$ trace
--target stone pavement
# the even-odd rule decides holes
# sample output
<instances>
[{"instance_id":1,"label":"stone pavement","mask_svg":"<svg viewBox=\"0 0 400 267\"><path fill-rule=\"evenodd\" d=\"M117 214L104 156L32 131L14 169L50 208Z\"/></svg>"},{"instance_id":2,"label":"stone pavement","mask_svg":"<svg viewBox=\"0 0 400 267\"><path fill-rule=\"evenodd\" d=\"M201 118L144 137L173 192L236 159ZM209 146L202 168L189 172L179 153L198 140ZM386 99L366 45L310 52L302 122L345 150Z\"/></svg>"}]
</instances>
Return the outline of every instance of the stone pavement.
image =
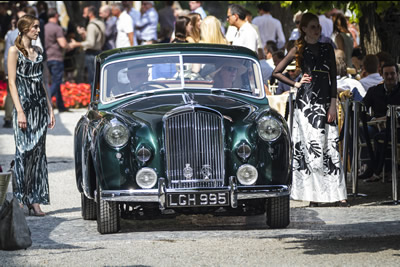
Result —
<instances>
[{"instance_id":1,"label":"stone pavement","mask_svg":"<svg viewBox=\"0 0 400 267\"><path fill-rule=\"evenodd\" d=\"M249 216L215 217L208 215L181 215L174 218L150 220L122 220L122 229L121 233L110 235L98 235L96 221L83 221L80 215L80 196L76 188L73 155L73 134L76 123L85 110L79 109L71 112L56 114L57 125L55 129L48 131L47 140L47 149L51 205L42 207L48 213L44 218L27 216L27 220L32 232L33 248L60 248L73 249L86 243L99 244L106 241L131 240L185 240L216 239L226 237L239 239L244 237L256 239L271 238L288 238L317 240L342 239L354 239L372 237L394 237L399 235L400 229L400 206L382 205L385 201L391 200L391 184L378 182L374 183L367 183L359 182L359 193L367 193L367 197L349 198L350 208L341 208L326 204L317 208L308 208L308 202L291 201L291 223L287 229L273 230L266 228L264 216ZM14 150L13 130L0 127L0 165L5 166L13 159ZM0 111L0 126L3 122L4 111ZM352 192L350 187L347 192Z\"/></svg>"}]
</instances>

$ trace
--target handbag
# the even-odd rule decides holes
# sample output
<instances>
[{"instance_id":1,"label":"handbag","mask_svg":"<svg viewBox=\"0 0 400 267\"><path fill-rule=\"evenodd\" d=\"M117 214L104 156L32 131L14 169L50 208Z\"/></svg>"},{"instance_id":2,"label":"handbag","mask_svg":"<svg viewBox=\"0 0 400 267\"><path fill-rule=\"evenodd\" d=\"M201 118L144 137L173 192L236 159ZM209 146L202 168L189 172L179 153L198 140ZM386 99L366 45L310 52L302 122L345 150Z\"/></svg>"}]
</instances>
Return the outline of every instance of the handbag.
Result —
<instances>
[{"instance_id":1,"label":"handbag","mask_svg":"<svg viewBox=\"0 0 400 267\"><path fill-rule=\"evenodd\" d=\"M2 206L0 213L0 250L11 250L26 249L32 245L31 233L26 221L25 216L23 211L20 207L17 199L14 197L10 202L6 200Z\"/></svg>"}]
</instances>

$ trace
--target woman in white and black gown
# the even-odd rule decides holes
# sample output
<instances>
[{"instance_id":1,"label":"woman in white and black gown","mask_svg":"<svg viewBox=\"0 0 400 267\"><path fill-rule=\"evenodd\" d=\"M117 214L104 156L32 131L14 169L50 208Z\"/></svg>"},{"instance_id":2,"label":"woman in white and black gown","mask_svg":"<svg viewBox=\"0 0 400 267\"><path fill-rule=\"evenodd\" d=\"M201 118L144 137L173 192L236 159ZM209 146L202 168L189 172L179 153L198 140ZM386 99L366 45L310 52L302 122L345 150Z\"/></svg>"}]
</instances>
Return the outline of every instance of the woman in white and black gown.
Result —
<instances>
[{"instance_id":1,"label":"woman in white and black gown","mask_svg":"<svg viewBox=\"0 0 400 267\"><path fill-rule=\"evenodd\" d=\"M321 31L318 17L310 12L302 15L300 26L301 37L296 41L295 47L290 50L285 58L278 64L273 73L274 77L298 89L295 102L292 138L294 147L293 180L291 198L297 200L310 201L310 206L318 206L318 203L327 202L336 202L340 206L348 206L346 199L347 195L346 186L341 166L341 161L338 146L338 131L336 122L336 99L337 95L336 76L336 67L334 50L331 44L319 42ZM286 67L296 58L296 66L301 69L303 76L299 82L292 81L282 74Z\"/></svg>"}]
</instances>

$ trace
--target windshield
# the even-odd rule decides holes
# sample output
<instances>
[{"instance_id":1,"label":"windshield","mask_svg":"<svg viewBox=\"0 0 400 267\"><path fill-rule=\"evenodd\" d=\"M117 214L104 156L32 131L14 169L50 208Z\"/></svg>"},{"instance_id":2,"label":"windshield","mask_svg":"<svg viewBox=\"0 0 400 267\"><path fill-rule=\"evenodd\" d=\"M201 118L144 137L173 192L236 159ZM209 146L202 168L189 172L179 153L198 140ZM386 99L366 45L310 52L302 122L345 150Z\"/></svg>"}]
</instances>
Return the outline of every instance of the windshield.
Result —
<instances>
[{"instance_id":1,"label":"windshield","mask_svg":"<svg viewBox=\"0 0 400 267\"><path fill-rule=\"evenodd\" d=\"M165 56L123 60L107 64L103 69L102 75L101 98L103 102L109 102L128 95L150 92L157 90L167 90L181 88L210 88L226 90L230 90L257 97L262 96L262 81L260 77L260 72L257 63L251 59L243 58L220 56L199 56L185 55L183 56Z\"/></svg>"}]
</instances>

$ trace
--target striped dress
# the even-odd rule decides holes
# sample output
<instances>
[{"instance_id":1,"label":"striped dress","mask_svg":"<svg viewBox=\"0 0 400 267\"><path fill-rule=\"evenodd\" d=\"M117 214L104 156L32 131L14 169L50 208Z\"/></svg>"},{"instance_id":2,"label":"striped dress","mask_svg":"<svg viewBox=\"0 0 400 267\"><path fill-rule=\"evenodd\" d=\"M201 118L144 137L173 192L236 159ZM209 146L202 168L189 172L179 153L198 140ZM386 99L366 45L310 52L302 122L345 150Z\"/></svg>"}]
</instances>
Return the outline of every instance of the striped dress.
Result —
<instances>
[{"instance_id":1,"label":"striped dress","mask_svg":"<svg viewBox=\"0 0 400 267\"><path fill-rule=\"evenodd\" d=\"M35 48L38 55L35 61L32 61L26 57L18 50L18 54L16 76L16 85L20 101L27 120L27 130L22 130L18 126L17 113L14 108L13 117L14 137L16 146L15 165L14 195L21 203L30 204L36 203L43 204L49 204L49 193L47 163L45 151L46 136L49 118L46 93L42 83L43 63L43 57L38 48Z\"/></svg>"}]
</instances>

